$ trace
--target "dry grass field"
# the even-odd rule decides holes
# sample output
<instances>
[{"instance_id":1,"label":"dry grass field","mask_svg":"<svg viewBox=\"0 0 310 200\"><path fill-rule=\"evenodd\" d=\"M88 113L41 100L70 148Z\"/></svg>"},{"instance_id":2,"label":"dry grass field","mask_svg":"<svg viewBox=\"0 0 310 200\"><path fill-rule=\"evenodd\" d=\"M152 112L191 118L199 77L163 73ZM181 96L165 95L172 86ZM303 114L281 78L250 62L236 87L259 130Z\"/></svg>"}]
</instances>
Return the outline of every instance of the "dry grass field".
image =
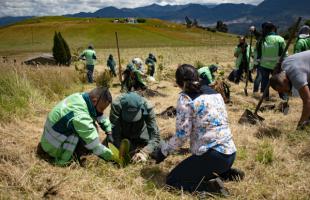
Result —
<instances>
[{"instance_id":1,"label":"dry grass field","mask_svg":"<svg viewBox=\"0 0 310 200\"><path fill-rule=\"evenodd\" d=\"M42 83L38 81L36 89L38 92L30 97L27 105L31 108L26 112L8 111L14 118L1 122L0 130L0 199L112 199L199 199L199 196L169 189L164 185L165 176L172 168L190 154L183 151L171 156L159 165L155 165L152 161L145 164L130 165L123 169L119 169L110 163L105 162L94 156L88 156L83 166L74 163L65 168L54 166L36 157L36 148L41 136L46 116L48 112L58 100L70 92L87 91L96 85L82 84L68 81L72 76L65 76L74 72L74 66L65 69L56 67L33 69L38 71L39 76L47 81ZM310 199L310 133L306 131L295 131L297 123L301 113L301 100L297 98L290 99L290 113L286 116L278 112L268 111L259 114L266 119L262 125L238 125L238 120L246 108L253 110L258 100L252 97L250 92L247 98L243 93L244 82L237 85L231 83L232 103L227 106L231 128L238 151L234 166L245 171L246 177L242 182L230 182L224 183L232 195L226 199ZM207 64L219 62L227 77L233 66L233 46L219 46L215 47L178 47L121 49L121 56L123 60L123 66L134 57L146 58L150 51L157 56L162 55L164 68L162 76L164 80L149 86L167 96L163 97L151 97L147 99L154 105L156 113L160 113L169 106L175 106L178 95L180 91L174 84L174 73L178 64L185 63L193 64L198 61ZM58 76L58 82L66 81L67 85L56 98L47 97L41 90L52 76L56 76L57 72L63 76ZM162 138L174 134L175 126L175 119L167 119L157 118ZM96 69L102 72L105 68L105 61L109 53L116 55L115 49L98 49L99 62ZM276 93L272 91L272 101L265 104L279 104ZM111 87L114 98L119 94L120 86ZM23 77L30 78L29 73L25 72ZM4 93L14 98L16 94ZM9 69L14 69L13 64L9 64ZM27 54L23 54L17 58L21 59ZM248 91L253 91L251 83ZM5 101L2 95L0 103ZM1 64L2 69L8 64ZM57 93L55 89L49 93ZM109 109L104 113L109 115ZM76 84L72 88L70 84ZM113 82L117 83L116 77Z\"/></svg>"}]
</instances>

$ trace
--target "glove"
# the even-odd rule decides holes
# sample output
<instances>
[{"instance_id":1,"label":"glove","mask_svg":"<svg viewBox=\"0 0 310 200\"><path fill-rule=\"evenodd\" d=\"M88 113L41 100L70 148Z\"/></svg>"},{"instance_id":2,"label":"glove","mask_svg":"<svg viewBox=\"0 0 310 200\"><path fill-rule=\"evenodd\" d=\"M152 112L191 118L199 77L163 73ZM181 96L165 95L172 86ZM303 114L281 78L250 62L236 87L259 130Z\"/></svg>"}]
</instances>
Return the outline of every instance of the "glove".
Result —
<instances>
[{"instance_id":1,"label":"glove","mask_svg":"<svg viewBox=\"0 0 310 200\"><path fill-rule=\"evenodd\" d=\"M104 146L104 149L102 154L100 155L104 158L103 159L107 161L112 160L113 156L114 156L112 151L108 148Z\"/></svg>"},{"instance_id":2,"label":"glove","mask_svg":"<svg viewBox=\"0 0 310 200\"><path fill-rule=\"evenodd\" d=\"M132 162L136 163L145 162L147 161L148 157L148 155L144 152L141 150L135 154L132 158Z\"/></svg>"},{"instance_id":3,"label":"glove","mask_svg":"<svg viewBox=\"0 0 310 200\"><path fill-rule=\"evenodd\" d=\"M156 164L158 164L165 160L167 156L166 156L162 153L161 148L157 148L154 153L154 157L156 162Z\"/></svg>"}]
</instances>

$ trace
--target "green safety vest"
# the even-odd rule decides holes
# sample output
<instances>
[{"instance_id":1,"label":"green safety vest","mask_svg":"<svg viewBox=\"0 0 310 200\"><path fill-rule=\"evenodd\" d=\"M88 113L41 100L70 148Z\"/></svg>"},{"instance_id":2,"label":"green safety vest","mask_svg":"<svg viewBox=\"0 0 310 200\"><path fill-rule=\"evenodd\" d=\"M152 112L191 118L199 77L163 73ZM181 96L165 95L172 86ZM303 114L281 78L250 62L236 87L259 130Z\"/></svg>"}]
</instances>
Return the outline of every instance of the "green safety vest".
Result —
<instances>
[{"instance_id":1,"label":"green safety vest","mask_svg":"<svg viewBox=\"0 0 310 200\"><path fill-rule=\"evenodd\" d=\"M238 69L239 69L240 66L242 62L243 56L241 47L236 47L234 53L234 54L238 54L238 56L235 61L235 68ZM250 47L251 46L247 45L246 54L247 62L249 65L249 66L250 71L253 67L250 64Z\"/></svg>"},{"instance_id":2,"label":"green safety vest","mask_svg":"<svg viewBox=\"0 0 310 200\"><path fill-rule=\"evenodd\" d=\"M80 57L85 57L86 61L86 65L95 65L96 55L95 51L91 49L88 49L84 50Z\"/></svg>"},{"instance_id":3,"label":"green safety vest","mask_svg":"<svg viewBox=\"0 0 310 200\"><path fill-rule=\"evenodd\" d=\"M76 93L69 96L57 104L48 115L46 122L45 122L43 134L40 143L44 151L54 158L55 164L60 165L65 165L69 163L80 139L81 139L86 143L85 147L96 155L107 160L112 159L105 154L106 150L106 147L100 143L98 132L94 124L96 120L105 132L111 132L111 124L108 118L104 117L105 116L96 117L96 108L93 106L87 93Z\"/></svg>"},{"instance_id":4,"label":"green safety vest","mask_svg":"<svg viewBox=\"0 0 310 200\"><path fill-rule=\"evenodd\" d=\"M299 38L296 42L295 46L294 47L294 53L297 53L305 51L310 50L310 37L306 38Z\"/></svg>"},{"instance_id":5,"label":"green safety vest","mask_svg":"<svg viewBox=\"0 0 310 200\"><path fill-rule=\"evenodd\" d=\"M201 78L207 81L207 84L210 84L214 82L211 71L210 71L209 67L205 66L207 67L203 67L199 69L198 68L198 73L200 77Z\"/></svg>"},{"instance_id":6,"label":"green safety vest","mask_svg":"<svg viewBox=\"0 0 310 200\"><path fill-rule=\"evenodd\" d=\"M280 57L286 46L284 38L278 35L276 35L273 33L264 38L261 45L260 52L258 52L258 57L260 64L260 66L265 68L273 70L275 67Z\"/></svg>"}]
</instances>

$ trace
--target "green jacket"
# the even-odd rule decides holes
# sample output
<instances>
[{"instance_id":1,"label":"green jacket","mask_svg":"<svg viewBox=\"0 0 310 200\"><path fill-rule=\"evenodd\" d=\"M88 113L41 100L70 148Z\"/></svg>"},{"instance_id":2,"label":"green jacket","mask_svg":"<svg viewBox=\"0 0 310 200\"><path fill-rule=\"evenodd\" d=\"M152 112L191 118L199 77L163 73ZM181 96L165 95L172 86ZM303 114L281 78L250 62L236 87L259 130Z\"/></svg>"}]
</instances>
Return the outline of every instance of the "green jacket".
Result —
<instances>
[{"instance_id":1,"label":"green jacket","mask_svg":"<svg viewBox=\"0 0 310 200\"><path fill-rule=\"evenodd\" d=\"M235 68L238 69L239 69L239 68L242 63L243 56L242 52L242 48L238 46L235 49L234 54L237 55L235 62ZM247 45L246 50L246 56L247 62L249 65L249 66L250 71L253 67L250 64L250 47L251 46Z\"/></svg>"},{"instance_id":2,"label":"green jacket","mask_svg":"<svg viewBox=\"0 0 310 200\"><path fill-rule=\"evenodd\" d=\"M204 79L207 83L205 84L210 84L214 82L212 74L209 68L210 67L205 66L207 67L203 67L199 69L198 70L198 71L200 78Z\"/></svg>"},{"instance_id":3,"label":"green jacket","mask_svg":"<svg viewBox=\"0 0 310 200\"><path fill-rule=\"evenodd\" d=\"M122 90L126 92L131 91L132 87L135 89L141 88L142 89L146 89L147 87L146 83L143 81L142 76L142 72L136 69L133 70L131 74L131 71L127 69L123 72L124 78L122 82Z\"/></svg>"},{"instance_id":4,"label":"green jacket","mask_svg":"<svg viewBox=\"0 0 310 200\"><path fill-rule=\"evenodd\" d=\"M275 33L271 33L264 38L259 43L257 50L257 57L259 61L261 67L262 67L273 70L275 67L281 55L285 48L286 44L284 38L278 35L275 35Z\"/></svg>"},{"instance_id":5,"label":"green jacket","mask_svg":"<svg viewBox=\"0 0 310 200\"><path fill-rule=\"evenodd\" d=\"M305 51L310 50L310 37L306 37L308 38L298 38L295 44L294 49L294 53L297 53Z\"/></svg>"},{"instance_id":6,"label":"green jacket","mask_svg":"<svg viewBox=\"0 0 310 200\"><path fill-rule=\"evenodd\" d=\"M143 103L143 115L140 121L134 122L127 122L123 120L121 116L122 110L121 99L126 94L122 94L114 100L111 106L110 116L110 120L112 125L112 133L114 141L115 146L119 147L121 140L125 138L129 139L133 146L143 143L147 144L143 149L143 151L149 154L153 152L155 148L159 146L160 140L160 133L156 121L156 116L152 106L149 104L145 98L142 98L144 102Z\"/></svg>"},{"instance_id":7,"label":"green jacket","mask_svg":"<svg viewBox=\"0 0 310 200\"><path fill-rule=\"evenodd\" d=\"M96 52L94 50L90 49L85 49L87 50L84 50L80 56L80 58L81 58L85 57L86 61L86 65L95 65L96 56Z\"/></svg>"},{"instance_id":8,"label":"green jacket","mask_svg":"<svg viewBox=\"0 0 310 200\"><path fill-rule=\"evenodd\" d=\"M96 155L107 160L112 159L105 154L107 148L100 143L98 133L94 123L97 121L102 129L106 132L111 132L111 125L109 119L102 116L97 118L96 110L92 104L87 93L76 93L69 96L57 104L48 115L44 128L43 134L41 138L41 145L44 151L54 158L55 163L59 165L64 165L70 162L79 140L83 140L86 144L85 147L90 150Z\"/></svg>"}]
</instances>

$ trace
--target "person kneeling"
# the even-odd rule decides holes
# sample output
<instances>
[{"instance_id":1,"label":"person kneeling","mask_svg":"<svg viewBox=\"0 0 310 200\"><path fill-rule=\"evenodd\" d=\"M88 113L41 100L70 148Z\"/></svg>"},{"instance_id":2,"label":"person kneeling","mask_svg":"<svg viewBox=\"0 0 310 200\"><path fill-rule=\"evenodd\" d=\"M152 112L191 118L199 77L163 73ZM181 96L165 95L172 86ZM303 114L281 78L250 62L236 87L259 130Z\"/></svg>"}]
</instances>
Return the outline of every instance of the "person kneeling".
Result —
<instances>
[{"instance_id":1,"label":"person kneeling","mask_svg":"<svg viewBox=\"0 0 310 200\"><path fill-rule=\"evenodd\" d=\"M112 102L110 114L110 119L112 126L112 135L108 136L106 142L110 142L114 144L119 149L122 140L127 138L130 142L130 156L133 156L132 159L133 162L145 162L153 153L156 148L158 148L160 141L160 135L158 127L156 121L156 116L152 106L151 106L147 100L135 92L130 92L126 93L123 93Z\"/></svg>"},{"instance_id":2,"label":"person kneeling","mask_svg":"<svg viewBox=\"0 0 310 200\"><path fill-rule=\"evenodd\" d=\"M233 179L243 179L244 173L239 170L231 168L234 162L236 155L236 149L228 123L228 118L224 102L222 96L206 85L201 85L199 81L199 76L197 70L191 65L184 64L179 67L176 72L176 83L182 90L178 99L177 105L176 128L176 134L168 141L163 143L157 151L157 163L163 161L166 157L184 144L189 137L190 141L190 149L193 155L185 159L173 169L167 177L166 182L170 186L190 192L207 192L218 193L227 196L229 192L224 188L222 180Z\"/></svg>"},{"instance_id":3,"label":"person kneeling","mask_svg":"<svg viewBox=\"0 0 310 200\"><path fill-rule=\"evenodd\" d=\"M108 89L103 87L98 87L87 93L76 93L69 96L56 105L48 115L41 140L38 146L38 155L51 161L57 165L64 166L71 163L73 157L76 157L79 162L80 160L80 156L86 154L92 153L106 160L112 160L113 154L111 150L100 143L96 122L109 135L111 131L111 125L109 119L103 116L103 111L108 107L112 100L112 97Z\"/></svg>"}]
</instances>

